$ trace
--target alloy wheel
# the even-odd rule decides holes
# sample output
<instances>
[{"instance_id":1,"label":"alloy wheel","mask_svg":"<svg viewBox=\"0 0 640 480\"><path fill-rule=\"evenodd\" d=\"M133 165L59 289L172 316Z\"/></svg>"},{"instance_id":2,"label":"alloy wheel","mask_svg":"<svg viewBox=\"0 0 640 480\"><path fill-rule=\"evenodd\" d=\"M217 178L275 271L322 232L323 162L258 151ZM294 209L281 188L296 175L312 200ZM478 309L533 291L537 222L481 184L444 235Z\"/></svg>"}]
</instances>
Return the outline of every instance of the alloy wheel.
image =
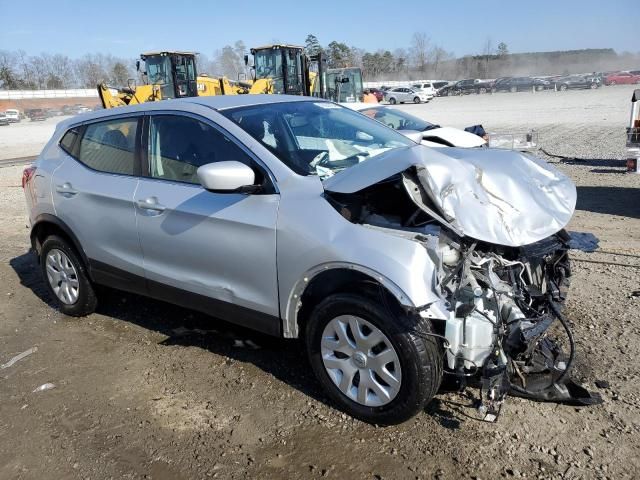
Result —
<instances>
[{"instance_id":1,"label":"alloy wheel","mask_svg":"<svg viewBox=\"0 0 640 480\"><path fill-rule=\"evenodd\" d=\"M67 255L61 250L54 248L48 252L45 263L47 276L48 281L53 291L61 302L67 305L71 305L77 302L79 295L79 281L77 272L75 267Z\"/></svg>"}]
</instances>

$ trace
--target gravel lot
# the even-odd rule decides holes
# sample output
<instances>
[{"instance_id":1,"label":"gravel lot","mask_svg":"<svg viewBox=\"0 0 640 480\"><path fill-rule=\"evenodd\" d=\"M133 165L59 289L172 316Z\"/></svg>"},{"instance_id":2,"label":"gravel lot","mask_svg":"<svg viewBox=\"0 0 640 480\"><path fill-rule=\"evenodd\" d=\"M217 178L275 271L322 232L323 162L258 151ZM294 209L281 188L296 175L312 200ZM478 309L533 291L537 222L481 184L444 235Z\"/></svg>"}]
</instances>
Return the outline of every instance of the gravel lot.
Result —
<instances>
[{"instance_id":1,"label":"gravel lot","mask_svg":"<svg viewBox=\"0 0 640 480\"><path fill-rule=\"evenodd\" d=\"M575 253L575 268L567 314L574 324L578 347L576 376L604 396L603 406L581 408L509 398L497 425L480 422L472 405L475 389L463 393L442 391L421 415L398 427L378 428L351 419L333 408L314 381L299 343L263 337L190 311L129 294L105 291L98 312L85 319L67 318L52 308L33 256L29 254L20 166L0 168L0 299L0 365L20 353L37 346L34 353L0 371L0 479L78 478L225 479L263 478L410 479L443 478L637 478L640 465L640 397L638 364L640 348L640 297L632 293L640 289L640 175L624 174L624 135L632 89L620 86L591 91L442 98L427 105L401 106L434 122L461 127L481 122L489 130L513 130L535 125L545 150L574 160L545 157L571 176L579 188L578 208L569 229L594 232L601 240L601 251L591 254ZM6 158L36 154L53 130L53 118L43 123L26 123L0 128L0 152ZM53 383L54 389L32 393L40 384Z\"/></svg>"}]
</instances>

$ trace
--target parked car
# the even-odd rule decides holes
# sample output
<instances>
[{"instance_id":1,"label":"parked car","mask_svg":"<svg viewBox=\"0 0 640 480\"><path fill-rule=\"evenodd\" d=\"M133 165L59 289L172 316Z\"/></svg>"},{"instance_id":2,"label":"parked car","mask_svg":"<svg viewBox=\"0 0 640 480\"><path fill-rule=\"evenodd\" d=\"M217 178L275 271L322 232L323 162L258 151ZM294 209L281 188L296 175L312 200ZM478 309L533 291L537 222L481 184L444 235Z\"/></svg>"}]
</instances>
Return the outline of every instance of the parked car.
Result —
<instances>
[{"instance_id":1,"label":"parked car","mask_svg":"<svg viewBox=\"0 0 640 480\"><path fill-rule=\"evenodd\" d=\"M610 74L605 77L604 82L605 85L628 84L640 84L640 75L635 75L631 73L627 72L618 72L616 73Z\"/></svg>"},{"instance_id":2,"label":"parked car","mask_svg":"<svg viewBox=\"0 0 640 480\"><path fill-rule=\"evenodd\" d=\"M385 98L390 104L403 103L417 103L428 102L432 97L418 90L406 87L396 87L385 92Z\"/></svg>"},{"instance_id":3,"label":"parked car","mask_svg":"<svg viewBox=\"0 0 640 480\"><path fill-rule=\"evenodd\" d=\"M564 77L552 80L554 85L557 90L564 91L568 89L595 89L600 87L600 83L597 77L586 76L578 75L571 75L573 76Z\"/></svg>"},{"instance_id":4,"label":"parked car","mask_svg":"<svg viewBox=\"0 0 640 480\"><path fill-rule=\"evenodd\" d=\"M550 81L531 77L511 77L513 78L508 78L494 84L493 91L508 91L512 92L525 91L530 91L534 88L538 91L548 88L550 84Z\"/></svg>"},{"instance_id":5,"label":"parked car","mask_svg":"<svg viewBox=\"0 0 640 480\"><path fill-rule=\"evenodd\" d=\"M47 119L47 113L44 109L40 108L36 109L30 109L27 113L31 121L43 121Z\"/></svg>"},{"instance_id":6,"label":"parked car","mask_svg":"<svg viewBox=\"0 0 640 480\"><path fill-rule=\"evenodd\" d=\"M573 214L577 191L569 178L541 160L508 151L427 148L372 119L326 100L282 95L241 95L189 98L93 112L61 121L34 165L24 170L22 179L31 227L30 236L47 291L64 315L87 316L97 307L97 285L107 285L191 308L270 334L287 338L303 338L312 369L327 395L350 415L377 424L398 423L423 410L439 389L444 371L477 378L486 387L479 407L493 417L510 389L536 399L568 399L576 389L566 387L574 355L574 342L568 355L548 327L556 314L572 339L569 325L558 312L565 298L570 236L563 230Z\"/></svg>"},{"instance_id":7,"label":"parked car","mask_svg":"<svg viewBox=\"0 0 640 480\"><path fill-rule=\"evenodd\" d=\"M444 87L445 87L451 83L447 81L434 81L436 82L432 82L432 85L436 91L436 93L441 89Z\"/></svg>"},{"instance_id":8,"label":"parked car","mask_svg":"<svg viewBox=\"0 0 640 480\"><path fill-rule=\"evenodd\" d=\"M7 116L4 112L0 112L0 126L5 126L9 125L10 122L8 117Z\"/></svg>"},{"instance_id":9,"label":"parked car","mask_svg":"<svg viewBox=\"0 0 640 480\"><path fill-rule=\"evenodd\" d=\"M457 82L450 88L446 91L448 95L461 95L473 93L479 94L483 94L491 90L491 82L484 81L480 79L465 79Z\"/></svg>"},{"instance_id":10,"label":"parked car","mask_svg":"<svg viewBox=\"0 0 640 480\"><path fill-rule=\"evenodd\" d=\"M375 95L378 102L382 102L384 99L384 91L380 90L382 89L372 88L368 88L371 93Z\"/></svg>"},{"instance_id":11,"label":"parked car","mask_svg":"<svg viewBox=\"0 0 640 480\"><path fill-rule=\"evenodd\" d=\"M434 87L431 82L419 82L421 83L416 83L412 84L412 88L423 92L428 95L432 98L436 96L436 90Z\"/></svg>"},{"instance_id":12,"label":"parked car","mask_svg":"<svg viewBox=\"0 0 640 480\"><path fill-rule=\"evenodd\" d=\"M456 82L452 82L454 83L448 83L448 84L441 87L437 90L436 96L441 97L452 96L456 95L454 88Z\"/></svg>"},{"instance_id":13,"label":"parked car","mask_svg":"<svg viewBox=\"0 0 640 480\"><path fill-rule=\"evenodd\" d=\"M375 105L364 103L345 103L344 106L376 120L418 141L426 146L437 148L446 147L456 147L469 148L486 146L486 141L477 135L466 131L450 127L442 127L395 108L383 105Z\"/></svg>"},{"instance_id":14,"label":"parked car","mask_svg":"<svg viewBox=\"0 0 640 480\"><path fill-rule=\"evenodd\" d=\"M19 123L21 120L20 111L16 109L6 109L5 114L7 118L10 123Z\"/></svg>"}]
</instances>

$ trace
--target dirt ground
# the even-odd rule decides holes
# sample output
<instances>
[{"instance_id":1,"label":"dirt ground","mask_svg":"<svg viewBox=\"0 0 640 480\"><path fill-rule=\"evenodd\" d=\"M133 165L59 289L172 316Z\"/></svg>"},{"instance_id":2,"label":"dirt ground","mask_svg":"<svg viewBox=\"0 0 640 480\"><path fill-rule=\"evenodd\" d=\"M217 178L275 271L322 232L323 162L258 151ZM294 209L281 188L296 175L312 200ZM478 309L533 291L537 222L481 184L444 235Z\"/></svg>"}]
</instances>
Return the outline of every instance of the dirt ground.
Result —
<instances>
[{"instance_id":1,"label":"dirt ground","mask_svg":"<svg viewBox=\"0 0 640 480\"><path fill-rule=\"evenodd\" d=\"M640 382L638 366L640 346L640 291L640 175L624 174L624 129L627 123L631 88L609 87L596 91L501 95L438 99L425 106L405 106L433 122L460 127L481 122L489 129L519 129L534 124L547 152L574 158L570 160L540 155L570 175L578 185L578 207L569 229L594 232L601 240L599 253L576 253L567 315L574 324L578 350L575 376L605 399L601 406L581 408L509 398L497 424L482 423L472 405L477 391L441 391L424 412L400 426L381 428L355 421L334 408L318 388L298 342L268 338L178 307L115 291L104 291L98 312L85 319L67 318L52 308L34 257L28 253L28 234L19 167L0 167L0 414L0 479L68 479L331 478L340 479L575 478L637 478L640 467ZM54 127L51 123L0 128L0 152L10 143L4 133L23 128L14 156L28 156ZM13 356L34 348L33 353L7 366ZM47 382L55 388L33 392Z\"/></svg>"}]
</instances>

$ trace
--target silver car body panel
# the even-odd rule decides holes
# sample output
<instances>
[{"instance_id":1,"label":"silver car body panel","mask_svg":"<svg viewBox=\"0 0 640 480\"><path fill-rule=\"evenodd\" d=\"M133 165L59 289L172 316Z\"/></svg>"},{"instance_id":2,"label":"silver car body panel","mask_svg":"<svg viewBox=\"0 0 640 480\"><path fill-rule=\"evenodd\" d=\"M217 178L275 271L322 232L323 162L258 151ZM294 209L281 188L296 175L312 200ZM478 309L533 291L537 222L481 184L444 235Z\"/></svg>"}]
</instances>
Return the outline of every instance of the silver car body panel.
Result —
<instances>
[{"instance_id":1,"label":"silver car body panel","mask_svg":"<svg viewBox=\"0 0 640 480\"><path fill-rule=\"evenodd\" d=\"M418 308L438 302L442 299L434 291L437 269L435 260L423 244L414 240L415 234L387 229L374 228L349 222L334 209L323 197L323 188L318 176L300 177L286 188L282 188L277 237L278 277L280 296L280 309L283 320L283 332L286 337L297 337L297 313L301 293L315 275L332 268L345 268L357 270L386 286L403 306Z\"/></svg>"},{"instance_id":2,"label":"silver car body panel","mask_svg":"<svg viewBox=\"0 0 640 480\"><path fill-rule=\"evenodd\" d=\"M325 190L340 193L353 193L413 167L427 195L441 211L443 217L465 236L492 243L509 246L519 246L529 244L545 238L566 226L574 212L577 196L575 186L568 177L547 163L534 157L517 152L491 149L432 149L422 146L393 150L363 162L324 180Z\"/></svg>"}]
</instances>

